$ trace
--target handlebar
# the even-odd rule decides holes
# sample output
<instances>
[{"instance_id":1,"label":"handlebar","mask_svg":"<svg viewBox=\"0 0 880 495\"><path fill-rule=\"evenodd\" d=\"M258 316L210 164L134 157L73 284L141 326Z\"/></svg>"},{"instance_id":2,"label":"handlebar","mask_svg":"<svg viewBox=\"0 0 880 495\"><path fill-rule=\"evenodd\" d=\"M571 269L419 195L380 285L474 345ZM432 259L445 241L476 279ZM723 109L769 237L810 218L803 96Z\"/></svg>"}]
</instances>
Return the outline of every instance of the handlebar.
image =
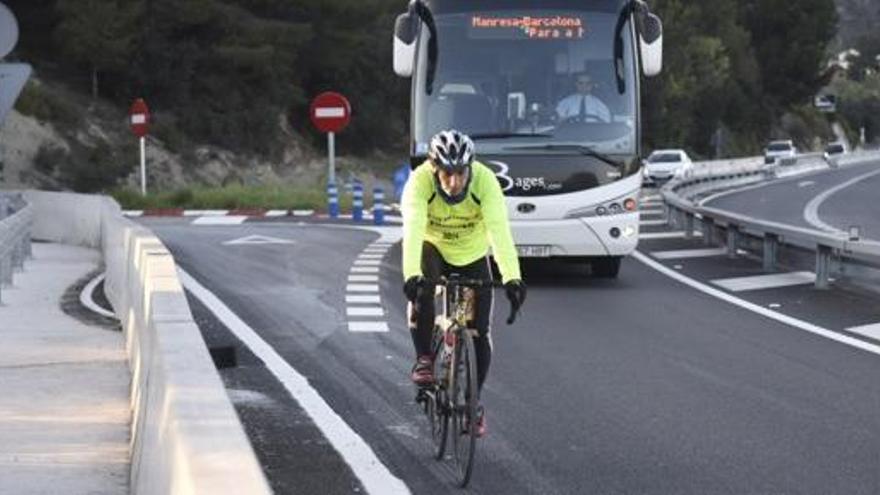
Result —
<instances>
[{"instance_id":1,"label":"handlebar","mask_svg":"<svg viewBox=\"0 0 880 495\"><path fill-rule=\"evenodd\" d=\"M424 279L423 287L436 285L440 285L449 288L459 287L478 288L504 288L505 286L503 282L492 280L457 278L458 277L450 278L442 277L438 279ZM506 320L507 325L512 325L515 321L521 308L511 305L509 315Z\"/></svg>"}]
</instances>

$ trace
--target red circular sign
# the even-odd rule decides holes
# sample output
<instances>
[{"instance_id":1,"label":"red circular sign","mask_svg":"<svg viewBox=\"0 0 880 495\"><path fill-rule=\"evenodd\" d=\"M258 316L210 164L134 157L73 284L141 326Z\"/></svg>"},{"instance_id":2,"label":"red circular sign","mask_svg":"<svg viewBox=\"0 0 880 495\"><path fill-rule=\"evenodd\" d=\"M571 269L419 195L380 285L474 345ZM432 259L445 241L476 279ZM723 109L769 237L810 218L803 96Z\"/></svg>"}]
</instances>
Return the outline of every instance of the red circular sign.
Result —
<instances>
[{"instance_id":1,"label":"red circular sign","mask_svg":"<svg viewBox=\"0 0 880 495\"><path fill-rule=\"evenodd\" d=\"M132 104L129 111L129 121L132 132L139 138L143 138L148 134L148 130L150 118L149 110L144 100L138 97Z\"/></svg>"},{"instance_id":2,"label":"red circular sign","mask_svg":"<svg viewBox=\"0 0 880 495\"><path fill-rule=\"evenodd\" d=\"M317 96L313 101L310 108L310 117L314 125L322 132L328 133L331 132L336 133L341 131L349 124L351 115L351 107L349 101L341 94L334 92L326 92Z\"/></svg>"}]
</instances>

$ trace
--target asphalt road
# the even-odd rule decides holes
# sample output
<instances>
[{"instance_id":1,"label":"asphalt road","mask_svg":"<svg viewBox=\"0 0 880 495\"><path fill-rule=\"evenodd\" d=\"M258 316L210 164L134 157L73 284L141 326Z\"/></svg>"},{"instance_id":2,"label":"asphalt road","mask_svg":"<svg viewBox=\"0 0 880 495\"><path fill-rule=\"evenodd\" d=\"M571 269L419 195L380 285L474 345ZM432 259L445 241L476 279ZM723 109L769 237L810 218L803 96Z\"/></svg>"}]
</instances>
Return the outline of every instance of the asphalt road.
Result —
<instances>
[{"instance_id":1,"label":"asphalt road","mask_svg":"<svg viewBox=\"0 0 880 495\"><path fill-rule=\"evenodd\" d=\"M598 281L567 265L528 266L525 273L530 289L526 309L516 326L505 326L506 302L499 296L494 332L495 358L483 398L489 415L490 436L480 442L476 470L469 493L781 494L878 493L880 489L880 356L824 339L733 306L678 283L630 258L624 261L618 281ZM380 264L381 294L390 333L351 333L347 329L344 297L347 272L358 253L377 236L371 232L286 223L197 228L174 220L144 220L173 251L178 263L225 302L313 384L332 407L365 439L383 462L417 494L456 493L451 467L430 458L430 440L407 378L412 358L411 339L404 325L398 248L393 248ZM361 489L355 478L256 359L242 349L239 367L221 371L277 493L312 493L311 487L320 487L322 493L351 493ZM222 242L256 234L292 240L295 244L227 246ZM204 313L201 317L213 341L235 341Z\"/></svg>"},{"instance_id":2,"label":"asphalt road","mask_svg":"<svg viewBox=\"0 0 880 495\"><path fill-rule=\"evenodd\" d=\"M878 162L852 167L825 171L774 181L760 187L747 189L708 201L704 205L762 219L809 228L817 228L805 220L804 211L812 200L828 190L878 169ZM832 194L819 206L818 216L821 221L845 231L850 225L860 225L869 235L864 236L880 240L880 204L877 200L877 192L880 185L880 176L876 175L865 180L857 182Z\"/></svg>"}]
</instances>

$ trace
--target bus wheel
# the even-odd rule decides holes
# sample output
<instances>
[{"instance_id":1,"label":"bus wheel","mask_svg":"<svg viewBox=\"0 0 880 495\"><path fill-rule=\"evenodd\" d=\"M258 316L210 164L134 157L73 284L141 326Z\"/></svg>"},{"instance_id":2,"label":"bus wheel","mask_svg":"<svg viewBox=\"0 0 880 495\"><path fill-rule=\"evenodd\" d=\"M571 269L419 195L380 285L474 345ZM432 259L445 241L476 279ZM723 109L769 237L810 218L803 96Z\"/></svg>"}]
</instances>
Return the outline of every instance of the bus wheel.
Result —
<instances>
[{"instance_id":1,"label":"bus wheel","mask_svg":"<svg viewBox=\"0 0 880 495\"><path fill-rule=\"evenodd\" d=\"M612 256L608 257L601 257L592 259L591 266L593 276L597 278L617 278L619 271L622 257L616 256Z\"/></svg>"}]
</instances>

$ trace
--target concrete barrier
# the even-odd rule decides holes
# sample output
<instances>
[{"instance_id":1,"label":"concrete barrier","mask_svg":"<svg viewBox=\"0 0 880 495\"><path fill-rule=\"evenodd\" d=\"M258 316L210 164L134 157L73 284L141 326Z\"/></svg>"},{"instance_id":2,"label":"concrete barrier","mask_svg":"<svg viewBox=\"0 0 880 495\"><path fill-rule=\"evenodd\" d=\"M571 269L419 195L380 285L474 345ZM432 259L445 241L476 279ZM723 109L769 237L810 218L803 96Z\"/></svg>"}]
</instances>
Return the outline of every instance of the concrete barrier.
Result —
<instances>
[{"instance_id":1,"label":"concrete barrier","mask_svg":"<svg viewBox=\"0 0 880 495\"><path fill-rule=\"evenodd\" d=\"M96 247L102 250L106 267L105 291L123 326L132 377L131 394L132 419L131 464L131 487L134 494L270 494L271 490L211 359L188 305L170 252L151 231L122 217L118 204L108 197L29 191L24 196L35 208L34 239Z\"/></svg>"}]
</instances>

